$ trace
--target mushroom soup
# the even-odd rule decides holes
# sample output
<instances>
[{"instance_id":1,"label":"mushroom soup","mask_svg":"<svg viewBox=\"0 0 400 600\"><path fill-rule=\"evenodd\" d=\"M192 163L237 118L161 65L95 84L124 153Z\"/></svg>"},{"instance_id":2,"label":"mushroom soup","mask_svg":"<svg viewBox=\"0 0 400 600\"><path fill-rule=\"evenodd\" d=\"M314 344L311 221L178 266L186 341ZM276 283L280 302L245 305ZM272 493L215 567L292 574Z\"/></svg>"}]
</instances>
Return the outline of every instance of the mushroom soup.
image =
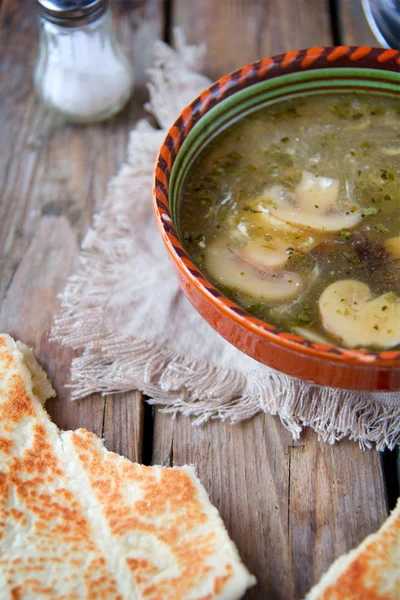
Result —
<instances>
[{"instance_id":1,"label":"mushroom soup","mask_svg":"<svg viewBox=\"0 0 400 600\"><path fill-rule=\"evenodd\" d=\"M180 221L184 244L191 257L218 289L253 315L278 327L314 341L357 348L376 349L400 347L400 151L399 102L394 98L360 94L340 95L317 96L289 101L253 113L223 132L202 151L187 176L180 200Z\"/></svg>"}]
</instances>

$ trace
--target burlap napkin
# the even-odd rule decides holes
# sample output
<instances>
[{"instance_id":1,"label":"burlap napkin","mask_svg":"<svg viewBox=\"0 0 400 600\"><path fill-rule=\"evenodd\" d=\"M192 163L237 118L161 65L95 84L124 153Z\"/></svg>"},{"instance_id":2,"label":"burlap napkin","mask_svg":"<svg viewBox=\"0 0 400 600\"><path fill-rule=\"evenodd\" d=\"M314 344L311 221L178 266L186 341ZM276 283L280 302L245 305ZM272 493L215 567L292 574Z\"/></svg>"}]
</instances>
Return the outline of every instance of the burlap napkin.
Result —
<instances>
[{"instance_id":1,"label":"burlap napkin","mask_svg":"<svg viewBox=\"0 0 400 600\"><path fill-rule=\"evenodd\" d=\"M179 30L176 35L176 52L161 42L155 42L153 69L149 73L150 102L147 107L162 129L155 129L145 121L140 121L131 133L126 163L109 185L103 212L97 216L83 243L78 274L71 276L62 298L62 307L52 331L53 338L82 351L82 356L72 361L73 398L77 399L94 392L110 393L138 389L150 397L150 402L165 406L166 410L196 417L193 423L200 424L212 417L237 421L251 417L261 410L278 416L297 439L304 425L315 428L322 440L332 442L348 435L366 448L376 444L377 448L393 447L400 439L400 394L362 394L314 386L278 373L245 356L217 335L195 311L179 289L156 225L152 209L152 173L157 151L168 127L187 103L209 84L208 79L193 70L201 66L204 47L186 47Z\"/></svg>"}]
</instances>

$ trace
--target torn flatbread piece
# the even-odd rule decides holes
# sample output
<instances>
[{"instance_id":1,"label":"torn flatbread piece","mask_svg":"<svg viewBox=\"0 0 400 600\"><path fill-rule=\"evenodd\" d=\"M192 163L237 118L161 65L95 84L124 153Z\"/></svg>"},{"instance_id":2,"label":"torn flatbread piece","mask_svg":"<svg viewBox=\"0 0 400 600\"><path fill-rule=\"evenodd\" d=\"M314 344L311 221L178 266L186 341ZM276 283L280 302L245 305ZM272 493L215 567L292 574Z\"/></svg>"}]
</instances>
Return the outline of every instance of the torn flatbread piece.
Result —
<instances>
[{"instance_id":1,"label":"torn flatbread piece","mask_svg":"<svg viewBox=\"0 0 400 600\"><path fill-rule=\"evenodd\" d=\"M323 576L318 584L309 592L304 600L400 600L400 498L395 508L378 532L369 536L355 549L337 559Z\"/></svg>"},{"instance_id":2,"label":"torn flatbread piece","mask_svg":"<svg viewBox=\"0 0 400 600\"><path fill-rule=\"evenodd\" d=\"M107 451L100 439L85 430L60 432L50 420L42 405L54 392L42 370L26 347L18 346L8 335L0 335L0 599L77 599L188 600L239 599L255 581L241 562L237 550L228 535L216 508L211 505L204 489L190 467L165 468L157 466L150 467L132 463L123 457Z\"/></svg>"}]
</instances>

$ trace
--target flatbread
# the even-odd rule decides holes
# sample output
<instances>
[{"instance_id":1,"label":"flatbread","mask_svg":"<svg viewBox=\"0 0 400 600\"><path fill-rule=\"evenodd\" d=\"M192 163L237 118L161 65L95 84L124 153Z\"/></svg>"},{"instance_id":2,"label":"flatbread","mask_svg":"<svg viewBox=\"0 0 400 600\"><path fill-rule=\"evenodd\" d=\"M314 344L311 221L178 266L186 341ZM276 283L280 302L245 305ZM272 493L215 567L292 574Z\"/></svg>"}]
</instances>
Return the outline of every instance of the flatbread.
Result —
<instances>
[{"instance_id":1,"label":"flatbread","mask_svg":"<svg viewBox=\"0 0 400 600\"><path fill-rule=\"evenodd\" d=\"M83 429L61 432L50 420L42 405L54 392L45 375L27 348L18 345L7 335L0 335L0 598L69 600L76 599L188 600L239 599L255 581L241 562L235 546L229 538L216 508L211 505L206 493L191 467L164 468L159 466L150 467L132 463L123 457L107 451L99 438Z\"/></svg>"},{"instance_id":2,"label":"flatbread","mask_svg":"<svg viewBox=\"0 0 400 600\"><path fill-rule=\"evenodd\" d=\"M337 559L323 576L318 584L309 592L304 600L400 600L400 498L395 508L377 533L370 535L355 549Z\"/></svg>"}]
</instances>

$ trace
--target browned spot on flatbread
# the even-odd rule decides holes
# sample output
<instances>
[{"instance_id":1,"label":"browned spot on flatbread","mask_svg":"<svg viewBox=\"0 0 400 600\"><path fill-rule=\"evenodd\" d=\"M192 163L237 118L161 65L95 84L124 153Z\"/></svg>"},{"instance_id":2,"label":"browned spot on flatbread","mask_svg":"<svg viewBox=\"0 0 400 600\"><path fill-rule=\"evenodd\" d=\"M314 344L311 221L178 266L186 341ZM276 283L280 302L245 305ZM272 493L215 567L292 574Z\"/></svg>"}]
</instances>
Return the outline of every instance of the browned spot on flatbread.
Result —
<instances>
[{"instance_id":1,"label":"browned spot on flatbread","mask_svg":"<svg viewBox=\"0 0 400 600\"><path fill-rule=\"evenodd\" d=\"M228 564L227 566L226 564L226 574L221 576L217 576L215 579L214 584L214 593L218 595L219 594L221 593L224 586L231 576L233 571L232 565Z\"/></svg>"},{"instance_id":2,"label":"browned spot on flatbread","mask_svg":"<svg viewBox=\"0 0 400 600\"><path fill-rule=\"evenodd\" d=\"M99 598L106 598L104 599L112 598L116 600L124 600L117 592L117 588L116 583L110 575L105 572L103 563L104 559L102 557L92 561L84 576L84 579L88 589L87 600L96 600Z\"/></svg>"},{"instance_id":3,"label":"browned spot on flatbread","mask_svg":"<svg viewBox=\"0 0 400 600\"><path fill-rule=\"evenodd\" d=\"M163 600L161 595L158 593L156 585L153 585L143 590L143 596L146 597L150 597L151 595L151 600Z\"/></svg>"},{"instance_id":4,"label":"browned spot on flatbread","mask_svg":"<svg viewBox=\"0 0 400 600\"><path fill-rule=\"evenodd\" d=\"M6 402L0 404L0 419L10 421L17 424L24 416L34 416L34 411L31 400L26 392L24 381L20 375L15 374L10 377L10 382L8 388L8 397Z\"/></svg>"},{"instance_id":5,"label":"browned spot on flatbread","mask_svg":"<svg viewBox=\"0 0 400 600\"><path fill-rule=\"evenodd\" d=\"M62 472L59 467L58 460L53 452L50 439L44 425L36 422L33 427L33 443L32 447L25 450L21 458L14 457L13 462L16 468L12 470L15 473L36 474L44 476L43 482L55 476L61 476Z\"/></svg>"},{"instance_id":6,"label":"browned spot on flatbread","mask_svg":"<svg viewBox=\"0 0 400 600\"><path fill-rule=\"evenodd\" d=\"M10 590L12 600L20 600L22 597L22 590L21 586L18 586Z\"/></svg>"},{"instance_id":7,"label":"browned spot on flatbread","mask_svg":"<svg viewBox=\"0 0 400 600\"><path fill-rule=\"evenodd\" d=\"M127 558L126 561L129 567L132 571L137 570L156 571L156 568L148 561L144 559L141 559Z\"/></svg>"},{"instance_id":8,"label":"browned spot on flatbread","mask_svg":"<svg viewBox=\"0 0 400 600\"><path fill-rule=\"evenodd\" d=\"M10 369L14 364L14 360L12 356L11 355L3 354L1 357L1 365L0 374L1 378L5 377L9 371Z\"/></svg>"},{"instance_id":9,"label":"browned spot on flatbread","mask_svg":"<svg viewBox=\"0 0 400 600\"><path fill-rule=\"evenodd\" d=\"M27 521L25 514L21 511L14 508L11 508L9 513L12 518L16 521L17 521L22 525L26 525Z\"/></svg>"},{"instance_id":10,"label":"browned spot on flatbread","mask_svg":"<svg viewBox=\"0 0 400 600\"><path fill-rule=\"evenodd\" d=\"M12 451L13 444L12 440L10 440L4 437L0 437L0 453L7 454L11 454L11 449Z\"/></svg>"},{"instance_id":11,"label":"browned spot on flatbread","mask_svg":"<svg viewBox=\"0 0 400 600\"><path fill-rule=\"evenodd\" d=\"M127 565L134 574L135 582L139 585L146 584L151 576L157 572L157 567L151 563L147 560L143 559L137 559L128 557L126 560Z\"/></svg>"}]
</instances>

